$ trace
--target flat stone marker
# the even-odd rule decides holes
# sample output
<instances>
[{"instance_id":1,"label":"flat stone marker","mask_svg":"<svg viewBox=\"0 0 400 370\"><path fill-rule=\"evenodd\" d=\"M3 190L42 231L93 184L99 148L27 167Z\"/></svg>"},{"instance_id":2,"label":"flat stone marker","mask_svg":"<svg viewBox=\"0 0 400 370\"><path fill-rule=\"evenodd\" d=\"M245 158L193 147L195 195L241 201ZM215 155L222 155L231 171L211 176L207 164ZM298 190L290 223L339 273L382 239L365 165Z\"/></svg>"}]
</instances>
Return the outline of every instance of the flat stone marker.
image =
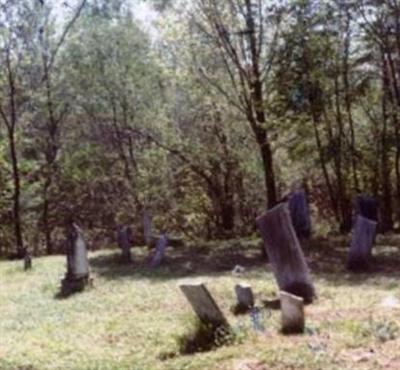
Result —
<instances>
[{"instance_id":1,"label":"flat stone marker","mask_svg":"<svg viewBox=\"0 0 400 370\"><path fill-rule=\"evenodd\" d=\"M235 285L235 291L237 299L237 303L234 309L235 313L243 313L247 312L253 308L254 304L254 297L253 292L250 285L241 283L243 284L239 284Z\"/></svg>"},{"instance_id":2,"label":"flat stone marker","mask_svg":"<svg viewBox=\"0 0 400 370\"><path fill-rule=\"evenodd\" d=\"M368 268L369 261L371 257L372 249L374 242L377 222L366 218L362 216L358 215L355 222L352 233L352 237L348 256L347 267L349 270L356 271L362 271Z\"/></svg>"},{"instance_id":3,"label":"flat stone marker","mask_svg":"<svg viewBox=\"0 0 400 370\"><path fill-rule=\"evenodd\" d=\"M310 238L311 234L311 227L310 214L308 202L306 194L304 190L297 190L292 193L289 197L289 209L293 225L296 232L298 238L303 239Z\"/></svg>"},{"instance_id":4,"label":"flat stone marker","mask_svg":"<svg viewBox=\"0 0 400 370\"><path fill-rule=\"evenodd\" d=\"M154 255L150 263L150 267L154 268L159 266L162 262L163 258L164 258L165 250L168 244L168 239L166 235L165 234L161 234L156 244L155 251Z\"/></svg>"},{"instance_id":5,"label":"flat stone marker","mask_svg":"<svg viewBox=\"0 0 400 370\"><path fill-rule=\"evenodd\" d=\"M200 320L205 326L210 327L214 330L222 327L225 328L230 328L227 320L215 301L204 284L202 283L197 284L183 284L179 286L181 290L187 299Z\"/></svg>"},{"instance_id":6,"label":"flat stone marker","mask_svg":"<svg viewBox=\"0 0 400 370\"><path fill-rule=\"evenodd\" d=\"M89 275L89 263L88 261L86 244L82 235L80 228L73 222L68 228L66 237L67 251L67 272L64 279L62 281L62 288L61 293L66 295L74 292L83 290L90 282Z\"/></svg>"},{"instance_id":7,"label":"flat stone marker","mask_svg":"<svg viewBox=\"0 0 400 370\"><path fill-rule=\"evenodd\" d=\"M303 298L305 303L311 303L315 296L315 291L311 279L308 267L302 250L292 223L287 203L283 203L276 206L257 219L257 224L262 236L267 254L280 290L294 294Z\"/></svg>"},{"instance_id":8,"label":"flat stone marker","mask_svg":"<svg viewBox=\"0 0 400 370\"><path fill-rule=\"evenodd\" d=\"M124 227L120 227L117 233L117 240L118 244L122 251L122 260L126 262L131 262L132 260L131 252L130 250L132 242L132 232L131 228L127 226L122 226Z\"/></svg>"},{"instance_id":9,"label":"flat stone marker","mask_svg":"<svg viewBox=\"0 0 400 370\"><path fill-rule=\"evenodd\" d=\"M282 333L287 334L294 334L303 333L305 325L304 306L304 302L303 298L299 297L283 291L281 291L280 294L281 307L282 317Z\"/></svg>"}]
</instances>

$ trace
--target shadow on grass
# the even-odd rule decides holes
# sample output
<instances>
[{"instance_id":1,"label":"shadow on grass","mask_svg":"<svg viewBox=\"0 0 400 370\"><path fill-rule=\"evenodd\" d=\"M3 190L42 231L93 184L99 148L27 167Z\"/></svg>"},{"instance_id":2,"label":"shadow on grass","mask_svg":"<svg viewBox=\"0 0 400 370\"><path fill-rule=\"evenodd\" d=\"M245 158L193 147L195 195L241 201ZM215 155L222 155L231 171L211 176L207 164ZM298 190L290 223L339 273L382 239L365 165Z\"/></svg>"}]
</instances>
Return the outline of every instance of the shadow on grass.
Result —
<instances>
[{"instance_id":1,"label":"shadow on grass","mask_svg":"<svg viewBox=\"0 0 400 370\"><path fill-rule=\"evenodd\" d=\"M143 247L132 248L133 262L128 264L122 263L119 250L111 253L97 255L90 258L90 264L94 272L107 279L118 279L123 278L140 279L167 280L193 276L193 277L205 275L214 276L232 271L237 264L248 270L255 268L267 268L267 263L260 253L259 243L255 243L251 246L242 247L239 243L231 243L221 242L214 245L191 247L167 248L165 257L160 267L152 269L148 264L151 252ZM307 258L310 269L313 275L339 285L358 285L369 279L374 279L378 277L400 277L400 248L395 245L378 245L374 247L374 255L368 270L360 273L356 273L346 270L348 247L348 239L338 240L314 239L310 241L303 241L302 246Z\"/></svg>"}]
</instances>

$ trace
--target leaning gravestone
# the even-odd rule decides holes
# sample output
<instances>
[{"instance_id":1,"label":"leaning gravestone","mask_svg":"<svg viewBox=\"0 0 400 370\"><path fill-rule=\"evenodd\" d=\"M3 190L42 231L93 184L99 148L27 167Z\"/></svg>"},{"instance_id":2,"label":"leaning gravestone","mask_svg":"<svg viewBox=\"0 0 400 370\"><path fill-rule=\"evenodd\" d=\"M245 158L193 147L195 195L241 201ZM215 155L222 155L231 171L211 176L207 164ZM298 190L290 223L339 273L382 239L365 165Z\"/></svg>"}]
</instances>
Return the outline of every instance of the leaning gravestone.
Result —
<instances>
[{"instance_id":1,"label":"leaning gravestone","mask_svg":"<svg viewBox=\"0 0 400 370\"><path fill-rule=\"evenodd\" d=\"M347 269L354 271L362 271L367 269L371 254L374 241L377 224L377 222L369 219L362 216L358 215L355 222L353 229L347 264Z\"/></svg>"},{"instance_id":2,"label":"leaning gravestone","mask_svg":"<svg viewBox=\"0 0 400 370\"><path fill-rule=\"evenodd\" d=\"M67 272L64 279L62 281L61 294L66 295L71 294L78 291L82 291L90 282L89 274L89 263L88 261L86 244L83 238L80 228L73 222L67 229L66 240L67 268Z\"/></svg>"},{"instance_id":3,"label":"leaning gravestone","mask_svg":"<svg viewBox=\"0 0 400 370\"><path fill-rule=\"evenodd\" d=\"M198 284L186 284L180 285L180 288L194 310L202 324L214 331L221 328L230 328L227 320L215 301L204 284L200 283Z\"/></svg>"},{"instance_id":4,"label":"leaning gravestone","mask_svg":"<svg viewBox=\"0 0 400 370\"><path fill-rule=\"evenodd\" d=\"M293 225L296 232L298 238L303 239L309 238L311 235L311 225L309 207L307 198L306 194L304 190L297 190L292 193L289 197L289 209Z\"/></svg>"},{"instance_id":5,"label":"leaning gravestone","mask_svg":"<svg viewBox=\"0 0 400 370\"><path fill-rule=\"evenodd\" d=\"M283 203L276 206L257 219L257 224L264 241L264 245L276 279L281 290L294 294L303 298L305 303L311 303L315 295L315 291L311 279L306 261L291 221L287 203Z\"/></svg>"},{"instance_id":6,"label":"leaning gravestone","mask_svg":"<svg viewBox=\"0 0 400 370\"><path fill-rule=\"evenodd\" d=\"M354 201L354 208L355 218L359 215L366 218L377 222L378 220L378 203L376 199L370 196L368 196L364 194L361 194L357 195Z\"/></svg>"},{"instance_id":7,"label":"leaning gravestone","mask_svg":"<svg viewBox=\"0 0 400 370\"><path fill-rule=\"evenodd\" d=\"M155 252L150 263L150 267L154 268L159 266L162 262L163 258L164 258L165 250L168 244L168 239L165 234L161 234L156 244L155 248Z\"/></svg>"},{"instance_id":8,"label":"leaning gravestone","mask_svg":"<svg viewBox=\"0 0 400 370\"><path fill-rule=\"evenodd\" d=\"M254 304L254 296L250 285L244 284L237 284L235 287L235 291L237 299L237 302L234 311L236 314L243 313L247 312L253 308Z\"/></svg>"},{"instance_id":9,"label":"leaning gravestone","mask_svg":"<svg viewBox=\"0 0 400 370\"><path fill-rule=\"evenodd\" d=\"M118 244L122 251L122 260L125 262L131 262L132 258L130 249L132 241L132 231L130 227L126 226L123 226L119 228L117 235L117 240Z\"/></svg>"},{"instance_id":10,"label":"leaning gravestone","mask_svg":"<svg viewBox=\"0 0 400 370\"><path fill-rule=\"evenodd\" d=\"M290 334L303 333L305 325L304 306L304 302L303 298L299 297L283 291L281 291L280 294L281 307L282 317L282 333L286 334Z\"/></svg>"}]
</instances>

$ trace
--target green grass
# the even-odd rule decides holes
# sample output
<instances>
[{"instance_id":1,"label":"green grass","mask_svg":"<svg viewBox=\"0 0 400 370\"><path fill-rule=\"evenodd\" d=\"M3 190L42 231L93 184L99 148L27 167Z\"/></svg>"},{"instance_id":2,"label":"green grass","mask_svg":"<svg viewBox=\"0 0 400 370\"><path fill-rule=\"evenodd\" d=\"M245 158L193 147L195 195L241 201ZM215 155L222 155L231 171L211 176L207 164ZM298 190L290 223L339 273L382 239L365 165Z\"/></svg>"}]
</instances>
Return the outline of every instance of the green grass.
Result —
<instances>
[{"instance_id":1,"label":"green grass","mask_svg":"<svg viewBox=\"0 0 400 370\"><path fill-rule=\"evenodd\" d=\"M284 336L279 333L280 311L274 311L264 316L265 334L254 332L249 316L234 317L229 310L235 302L233 287L237 282L244 281L251 284L258 300L272 297L278 291L273 276L259 257L259 249L248 246L240 251L240 243L218 243L190 251L185 249L169 250L165 266L153 271L146 267L146 249L133 249L135 262L130 265L120 265L117 251L90 253L94 285L91 289L64 299L55 298L65 270L65 260L62 256L38 258L33 261L33 270L24 273L21 262L0 262L0 370L22 369L31 370L64 369L84 370L93 369L137 370L156 369L236 369L241 370L258 369L400 369L400 308L382 307L382 302L388 295L400 299L399 275L400 253L396 246L379 246L375 258L379 270L368 274L351 275L344 270L346 248L334 247L319 241L309 244L306 249L319 299L306 308L307 332L299 336ZM229 344L211 351L181 356L179 349L183 339L192 335L196 325L193 312L178 288L180 283L193 279L205 282L233 326L235 334ZM236 263L246 267L243 276L233 276L231 272Z\"/></svg>"}]
</instances>

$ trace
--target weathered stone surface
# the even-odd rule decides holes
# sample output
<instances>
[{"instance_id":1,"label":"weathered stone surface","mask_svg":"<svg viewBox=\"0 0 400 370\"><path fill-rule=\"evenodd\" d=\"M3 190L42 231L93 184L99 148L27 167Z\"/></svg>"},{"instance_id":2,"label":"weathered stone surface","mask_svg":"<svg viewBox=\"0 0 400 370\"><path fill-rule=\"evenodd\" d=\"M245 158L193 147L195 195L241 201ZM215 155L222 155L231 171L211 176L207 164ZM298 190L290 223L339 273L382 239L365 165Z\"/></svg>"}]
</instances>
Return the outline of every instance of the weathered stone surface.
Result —
<instances>
[{"instance_id":1,"label":"weathered stone surface","mask_svg":"<svg viewBox=\"0 0 400 370\"><path fill-rule=\"evenodd\" d=\"M355 223L353 229L347 264L347 269L354 271L362 271L367 269L368 267L371 256L375 235L377 224L377 222L366 218L362 216L358 215Z\"/></svg>"},{"instance_id":2,"label":"weathered stone surface","mask_svg":"<svg viewBox=\"0 0 400 370\"><path fill-rule=\"evenodd\" d=\"M289 197L289 209L291 217L292 223L299 239L305 238L309 238L311 235L311 224L309 206L306 194L304 190L295 190Z\"/></svg>"},{"instance_id":3,"label":"weathered stone surface","mask_svg":"<svg viewBox=\"0 0 400 370\"><path fill-rule=\"evenodd\" d=\"M305 323L304 306L304 302L303 298L299 297L283 291L281 291L280 294L281 307L282 319L282 332L285 334L295 334L304 332Z\"/></svg>"},{"instance_id":4,"label":"weathered stone surface","mask_svg":"<svg viewBox=\"0 0 400 370\"><path fill-rule=\"evenodd\" d=\"M167 248L168 243L168 239L165 234L161 234L158 240L155 248L155 252L150 263L150 267L157 267L161 264L164 257L166 246Z\"/></svg>"},{"instance_id":5,"label":"weathered stone surface","mask_svg":"<svg viewBox=\"0 0 400 370\"><path fill-rule=\"evenodd\" d=\"M303 298L306 303L311 303L315 295L315 291L311 279L306 261L291 221L287 203L282 203L273 208L257 219L257 224L263 238L266 251L280 289L299 296Z\"/></svg>"},{"instance_id":6,"label":"weathered stone surface","mask_svg":"<svg viewBox=\"0 0 400 370\"><path fill-rule=\"evenodd\" d=\"M180 285L180 288L192 307L201 322L208 327L215 329L222 327L227 328L229 327L227 320L215 301L204 284L202 282L197 284L184 284Z\"/></svg>"},{"instance_id":7,"label":"weathered stone surface","mask_svg":"<svg viewBox=\"0 0 400 370\"><path fill-rule=\"evenodd\" d=\"M132 239L132 231L130 227L126 226L121 226L123 227L120 227L117 233L117 240L118 244L122 251L122 257L123 261L130 262L132 259L131 252L130 247L131 249Z\"/></svg>"},{"instance_id":8,"label":"weathered stone surface","mask_svg":"<svg viewBox=\"0 0 400 370\"><path fill-rule=\"evenodd\" d=\"M358 195L357 195L354 201L354 207L355 219L356 219L358 215L359 215L366 218L376 222L378 221L378 203L376 199L370 196L364 194L360 194Z\"/></svg>"},{"instance_id":9,"label":"weathered stone surface","mask_svg":"<svg viewBox=\"0 0 400 370\"><path fill-rule=\"evenodd\" d=\"M237 301L234 312L238 314L239 313L244 313L250 310L254 305L254 297L253 292L250 285L241 283L243 284L237 284L235 287L235 291L237 299Z\"/></svg>"},{"instance_id":10,"label":"weathered stone surface","mask_svg":"<svg viewBox=\"0 0 400 370\"><path fill-rule=\"evenodd\" d=\"M82 235L80 228L74 223L73 223L68 226L66 237L67 270L65 277L62 282L61 294L65 295L73 293L73 292L83 290L86 285L90 283L89 273L89 263L88 261L86 244Z\"/></svg>"}]
</instances>

